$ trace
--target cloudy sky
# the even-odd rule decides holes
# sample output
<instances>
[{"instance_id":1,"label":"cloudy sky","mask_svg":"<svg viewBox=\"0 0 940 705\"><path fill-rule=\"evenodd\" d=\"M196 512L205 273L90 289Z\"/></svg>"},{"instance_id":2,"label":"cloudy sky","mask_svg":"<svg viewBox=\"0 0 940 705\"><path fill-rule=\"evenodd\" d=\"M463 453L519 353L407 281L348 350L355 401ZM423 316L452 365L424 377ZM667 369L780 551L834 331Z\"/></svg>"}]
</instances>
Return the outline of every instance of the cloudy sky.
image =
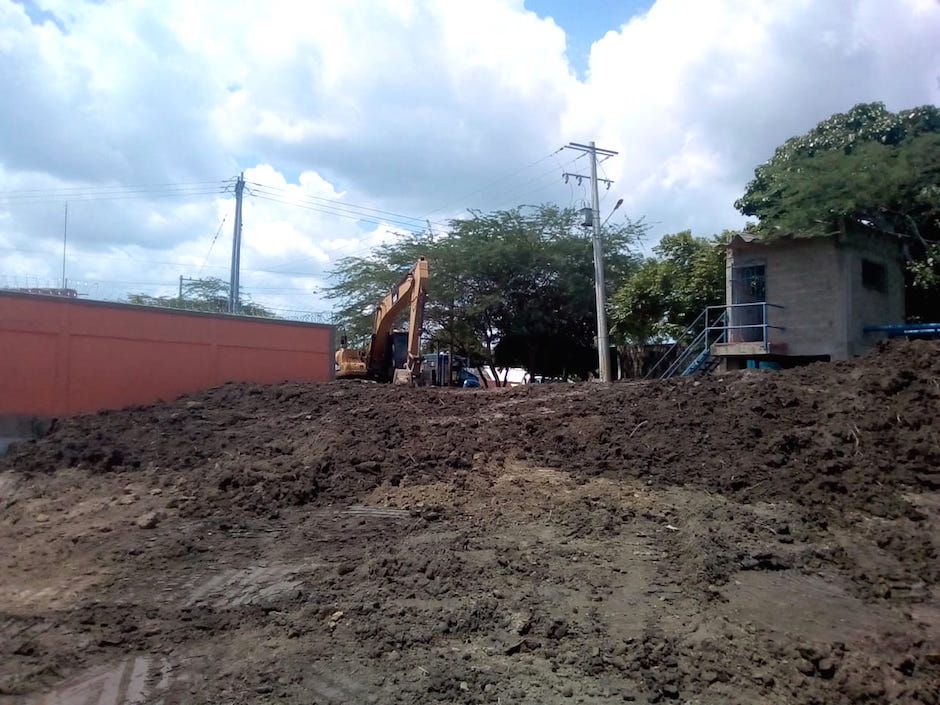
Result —
<instances>
[{"instance_id":1,"label":"cloudy sky","mask_svg":"<svg viewBox=\"0 0 940 705\"><path fill-rule=\"evenodd\" d=\"M319 294L338 258L367 254L374 244L402 232L445 228L448 220L469 212L548 202L580 207L589 196L587 184L562 183L562 171L589 173L587 160L563 144L592 141L619 154L602 164L602 175L616 182L602 197L602 216L623 196L623 213L652 224L651 244L662 234L687 229L703 237L744 223L732 206L757 166L784 140L859 102L883 101L892 111L940 101L940 2L936 0L349 0L265 1L113 0L0 0L0 286L59 286L64 266L69 285L94 298L119 298L130 292L174 294L180 277L230 277L234 176L246 173L241 283L252 299L283 311L324 311L330 307Z\"/></svg>"}]
</instances>

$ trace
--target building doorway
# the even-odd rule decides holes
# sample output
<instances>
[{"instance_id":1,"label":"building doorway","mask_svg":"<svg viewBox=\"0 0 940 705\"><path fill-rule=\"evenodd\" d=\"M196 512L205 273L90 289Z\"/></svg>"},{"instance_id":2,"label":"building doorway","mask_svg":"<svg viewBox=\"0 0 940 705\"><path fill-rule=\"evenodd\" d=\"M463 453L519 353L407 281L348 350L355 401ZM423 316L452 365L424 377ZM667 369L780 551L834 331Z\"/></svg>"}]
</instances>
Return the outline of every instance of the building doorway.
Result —
<instances>
[{"instance_id":1,"label":"building doorway","mask_svg":"<svg viewBox=\"0 0 940 705\"><path fill-rule=\"evenodd\" d=\"M730 342L760 342L764 340L764 335L766 292L766 266L762 264L732 268L732 306L730 314L731 323L730 330Z\"/></svg>"}]
</instances>

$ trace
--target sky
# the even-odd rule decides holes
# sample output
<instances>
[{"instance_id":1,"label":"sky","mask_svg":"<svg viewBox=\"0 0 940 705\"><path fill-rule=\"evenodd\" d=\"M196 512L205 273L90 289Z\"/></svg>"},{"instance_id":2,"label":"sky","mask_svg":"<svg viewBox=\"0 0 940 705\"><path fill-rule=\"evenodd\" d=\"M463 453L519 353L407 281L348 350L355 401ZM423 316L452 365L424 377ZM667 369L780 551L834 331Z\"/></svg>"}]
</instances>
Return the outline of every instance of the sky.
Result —
<instances>
[{"instance_id":1,"label":"sky","mask_svg":"<svg viewBox=\"0 0 940 705\"><path fill-rule=\"evenodd\" d=\"M785 140L860 102L883 101L891 111L940 102L940 2L936 0L579 0L425 0L271 1L0 0L0 287L60 286L63 280L89 298L119 299L133 292L175 296L180 278L230 277L235 178L243 171L246 181L240 281L249 298L289 317L329 312L323 291L343 257L368 255L376 245L411 231L445 232L449 221L471 213L541 203L581 207L591 199L588 184L562 180L562 172L590 173L586 156L563 146L590 141L619 154L601 163L600 175L614 183L600 194L602 218L620 197L625 203L612 218L644 219L650 227L646 250L664 234L690 229L701 237L745 224L733 206L757 167Z\"/></svg>"}]
</instances>

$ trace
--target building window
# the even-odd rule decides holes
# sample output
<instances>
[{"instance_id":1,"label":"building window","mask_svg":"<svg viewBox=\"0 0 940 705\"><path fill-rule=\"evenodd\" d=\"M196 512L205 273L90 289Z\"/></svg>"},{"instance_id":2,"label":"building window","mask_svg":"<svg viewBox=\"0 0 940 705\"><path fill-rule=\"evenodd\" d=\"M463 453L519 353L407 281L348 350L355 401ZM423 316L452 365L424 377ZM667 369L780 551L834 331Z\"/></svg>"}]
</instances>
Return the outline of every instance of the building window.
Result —
<instances>
[{"instance_id":1,"label":"building window","mask_svg":"<svg viewBox=\"0 0 940 705\"><path fill-rule=\"evenodd\" d=\"M867 259L862 259L862 283L865 288L881 292L886 292L886 270L884 265Z\"/></svg>"},{"instance_id":2,"label":"building window","mask_svg":"<svg viewBox=\"0 0 940 705\"><path fill-rule=\"evenodd\" d=\"M755 266L735 267L732 271L732 288L733 304L743 303L762 302L766 300L766 269L764 264Z\"/></svg>"}]
</instances>

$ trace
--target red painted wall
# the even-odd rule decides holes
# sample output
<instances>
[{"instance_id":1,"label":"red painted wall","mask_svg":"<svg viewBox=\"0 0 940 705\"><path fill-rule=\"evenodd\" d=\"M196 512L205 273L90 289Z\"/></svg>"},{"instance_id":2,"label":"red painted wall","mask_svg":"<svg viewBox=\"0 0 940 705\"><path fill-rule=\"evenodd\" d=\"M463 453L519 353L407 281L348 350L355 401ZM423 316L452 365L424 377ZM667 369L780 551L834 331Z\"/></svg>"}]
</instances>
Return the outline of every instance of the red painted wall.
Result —
<instances>
[{"instance_id":1,"label":"red painted wall","mask_svg":"<svg viewBox=\"0 0 940 705\"><path fill-rule=\"evenodd\" d=\"M169 310L0 291L0 415L65 415L151 402L228 382L327 381L333 377L333 330L330 326Z\"/></svg>"}]
</instances>

